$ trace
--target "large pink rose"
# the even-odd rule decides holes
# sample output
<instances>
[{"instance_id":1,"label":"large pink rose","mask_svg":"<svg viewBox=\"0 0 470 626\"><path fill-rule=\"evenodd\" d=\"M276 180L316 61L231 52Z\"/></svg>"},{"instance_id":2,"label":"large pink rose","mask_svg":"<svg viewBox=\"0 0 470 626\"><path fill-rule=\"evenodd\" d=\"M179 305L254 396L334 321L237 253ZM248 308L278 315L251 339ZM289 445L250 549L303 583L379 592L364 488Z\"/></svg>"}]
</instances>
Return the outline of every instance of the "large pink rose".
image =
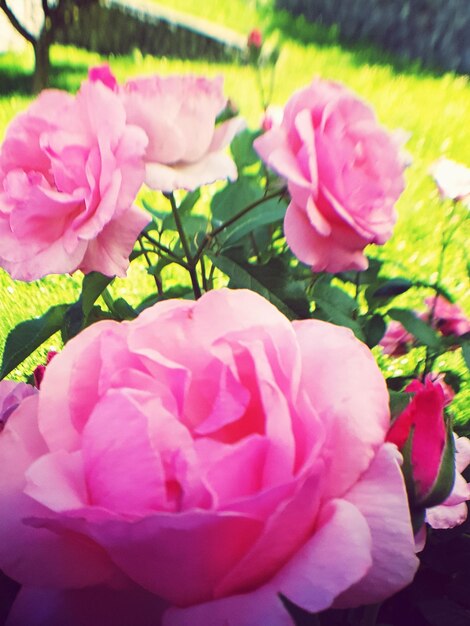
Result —
<instances>
[{"instance_id":1,"label":"large pink rose","mask_svg":"<svg viewBox=\"0 0 470 626\"><path fill-rule=\"evenodd\" d=\"M334 272L351 269L362 270L367 267L367 260L363 253L365 246L371 243L383 244L391 235L396 218L394 205L403 189L403 167L396 142L378 123L371 109L346 88L338 83L316 79L307 87L296 92L286 105L282 124L256 139L254 145L261 158L278 173L287 179L291 201L287 210L284 225L286 239L294 254L303 262L312 266L313 270Z\"/></svg>"},{"instance_id":2,"label":"large pink rose","mask_svg":"<svg viewBox=\"0 0 470 626\"><path fill-rule=\"evenodd\" d=\"M276 308L253 292L224 290L209 292L196 302L171 300L157 304L129 323L101 322L72 339L48 366L38 396L22 403L0 436L0 568L24 585L11 613L9 626L89 625L98 614L101 626L121 624L164 626L293 626L278 594L311 611L376 602L410 583L417 565L406 497L396 446L384 442L389 420L387 388L369 350L346 329L315 320L290 323Z\"/></svg>"},{"instance_id":3,"label":"large pink rose","mask_svg":"<svg viewBox=\"0 0 470 626\"><path fill-rule=\"evenodd\" d=\"M237 178L237 168L225 149L244 124L238 116L215 126L216 118L224 108L227 101L223 94L223 77L212 79L192 75L156 77L140 78L128 81L120 91L129 121L141 127L147 134L149 142L145 157L146 163L146 182L151 188L167 192L180 188L192 190L202 185L226 178L233 180Z\"/></svg>"},{"instance_id":4,"label":"large pink rose","mask_svg":"<svg viewBox=\"0 0 470 626\"><path fill-rule=\"evenodd\" d=\"M75 98L61 91L44 91L25 113L20 114L9 126L0 155L0 263L15 279L34 280L52 273L65 273L80 269L85 273L95 270L107 275L125 275L129 255L139 233L150 219L132 204L144 179L144 163L142 158L147 144L145 133L127 121L124 107L118 96L100 82L85 82Z\"/></svg>"}]
</instances>

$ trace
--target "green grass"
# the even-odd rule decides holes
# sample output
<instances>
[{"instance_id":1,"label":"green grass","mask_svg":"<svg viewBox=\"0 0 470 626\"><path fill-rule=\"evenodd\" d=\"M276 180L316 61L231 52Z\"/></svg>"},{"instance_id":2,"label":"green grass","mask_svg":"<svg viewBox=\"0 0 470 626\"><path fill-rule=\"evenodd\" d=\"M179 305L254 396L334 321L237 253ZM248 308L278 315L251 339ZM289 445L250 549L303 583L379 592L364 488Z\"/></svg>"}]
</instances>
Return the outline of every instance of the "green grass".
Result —
<instances>
[{"instance_id":1,"label":"green grass","mask_svg":"<svg viewBox=\"0 0 470 626\"><path fill-rule=\"evenodd\" d=\"M469 164L470 126L464 122L470 107L470 86L466 77L423 70L419 65L391 57L367 46L344 47L339 44L334 30L325 30L266 10L266 1L253 2L212 0L197 4L189 0L168 0L167 4L178 10L185 10L245 33L255 26L263 26L268 31L277 31L281 52L277 68L273 102L283 104L295 90L306 84L315 76L342 81L371 104L381 122L390 129L402 128L412 133L408 146L414 160L407 172L407 188L397 206L399 217L394 236L385 246L370 251L388 260L391 271L428 281L435 280L443 226L448 223L450 207L441 202L428 172L430 164L441 155ZM261 109L253 70L249 66L214 64L206 61L194 62L144 57L137 51L133 56L109 59L113 69L120 80L132 75L150 73L193 72L211 75L224 74L226 94L236 103L252 127L260 123ZM13 283L5 273L0 272L0 339L20 320L41 313L51 304L76 298L80 281L78 277L50 277L29 285ZM0 126L0 138L11 116L27 106L27 74L32 68L32 54L0 56ZM444 284L469 314L470 298L465 251L470 232L467 208L459 207L453 221L460 223L445 259ZM87 67L102 60L98 55L59 46L53 48L53 64L57 68L53 77L54 86L75 90L86 73ZM119 282L125 296L134 301L152 285L141 268L136 268L133 279ZM459 415L465 416L465 398L461 392L458 404ZM423 293L406 299L407 304L419 306Z\"/></svg>"}]
</instances>

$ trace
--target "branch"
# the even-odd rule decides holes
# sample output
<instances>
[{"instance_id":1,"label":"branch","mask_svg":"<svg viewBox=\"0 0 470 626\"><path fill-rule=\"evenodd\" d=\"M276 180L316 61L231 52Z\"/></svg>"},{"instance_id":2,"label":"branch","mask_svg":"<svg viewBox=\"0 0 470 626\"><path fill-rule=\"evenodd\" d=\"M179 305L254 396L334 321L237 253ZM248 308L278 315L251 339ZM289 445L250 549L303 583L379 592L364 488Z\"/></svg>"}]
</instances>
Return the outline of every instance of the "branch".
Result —
<instances>
[{"instance_id":1,"label":"branch","mask_svg":"<svg viewBox=\"0 0 470 626\"><path fill-rule=\"evenodd\" d=\"M19 21L13 12L7 4L5 0L0 0L0 7L4 12L15 29L30 43L35 47L36 41L35 37L19 22Z\"/></svg>"},{"instance_id":2,"label":"branch","mask_svg":"<svg viewBox=\"0 0 470 626\"><path fill-rule=\"evenodd\" d=\"M51 14L50 8L48 4L48 0L42 0L42 6L45 18L50 17L50 12Z\"/></svg>"}]
</instances>

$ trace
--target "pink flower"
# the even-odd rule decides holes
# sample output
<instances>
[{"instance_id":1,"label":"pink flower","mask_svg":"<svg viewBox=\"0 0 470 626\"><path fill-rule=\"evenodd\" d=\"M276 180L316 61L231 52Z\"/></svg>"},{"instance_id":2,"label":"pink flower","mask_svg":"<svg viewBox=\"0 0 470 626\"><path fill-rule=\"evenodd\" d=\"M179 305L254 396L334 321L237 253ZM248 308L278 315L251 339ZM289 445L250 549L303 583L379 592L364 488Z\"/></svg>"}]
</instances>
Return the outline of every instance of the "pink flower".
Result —
<instances>
[{"instance_id":1,"label":"pink flower","mask_svg":"<svg viewBox=\"0 0 470 626\"><path fill-rule=\"evenodd\" d=\"M450 302L442 296L438 296L434 306L435 297L431 297L424 299L428 309L428 313L422 315L424 320L429 319L430 312L434 309L432 325L435 327L445 336L453 335L460 336L470 332L470 321L460 307Z\"/></svg>"},{"instance_id":2,"label":"pink flower","mask_svg":"<svg viewBox=\"0 0 470 626\"><path fill-rule=\"evenodd\" d=\"M467 204L470 203L470 169L461 164L449 159L441 158L434 163L430 169L430 173L438 186L441 196L453 200L460 200Z\"/></svg>"},{"instance_id":3,"label":"pink flower","mask_svg":"<svg viewBox=\"0 0 470 626\"><path fill-rule=\"evenodd\" d=\"M396 218L394 205L403 189L403 169L396 144L389 135L378 123L371 109L346 88L337 83L316 79L307 87L295 93L286 106L282 124L255 140L254 145L261 158L278 173L287 179L291 200L287 210L284 225L286 239L294 254L303 262L312 266L312 270L334 272L351 269L364 270L368 261L362 252L368 243L383 244L391 235Z\"/></svg>"},{"instance_id":4,"label":"pink flower","mask_svg":"<svg viewBox=\"0 0 470 626\"><path fill-rule=\"evenodd\" d=\"M45 373L47 365L49 365L50 361L56 356L57 352L53 351L49 351L46 358L46 365L38 365L34 370L33 375L35 387L39 389Z\"/></svg>"},{"instance_id":5,"label":"pink flower","mask_svg":"<svg viewBox=\"0 0 470 626\"><path fill-rule=\"evenodd\" d=\"M248 47L261 48L263 41L262 32L258 29L253 29L249 34L247 39L247 43Z\"/></svg>"},{"instance_id":6,"label":"pink flower","mask_svg":"<svg viewBox=\"0 0 470 626\"><path fill-rule=\"evenodd\" d=\"M223 94L221 77L213 79L188 75L178 76L139 78L127 82L121 90L121 97L124 103L129 122L143 128L149 139L146 155L146 183L152 188L167 192L181 188L193 191L198 186L226 178L233 180L237 178L237 170L235 164L225 150L233 137L243 126L241 118L233 118L216 126L216 118L224 108L227 101Z\"/></svg>"},{"instance_id":7,"label":"pink flower","mask_svg":"<svg viewBox=\"0 0 470 626\"><path fill-rule=\"evenodd\" d=\"M405 490L395 446L384 443L389 419L387 389L370 351L346 329L313 319L291 324L276 308L253 292L222 290L207 293L198 302L170 300L156 304L130 323L101 322L90 327L69 342L48 367L38 396L22 404L0 437L0 568L24 585L11 613L10 623L88 626L93 609L102 625L206 626L293 625L278 594L311 611L376 602L410 583L417 566Z\"/></svg>"},{"instance_id":8,"label":"pink flower","mask_svg":"<svg viewBox=\"0 0 470 626\"><path fill-rule=\"evenodd\" d=\"M455 457L455 470L456 472L454 486L448 498L442 504L426 509L426 522L432 527L436 529L441 529L452 528L461 524L466 520L468 511L466 501L470 500L470 485L466 482L461 473L465 470L470 463L470 440L465 437L458 437L454 434L456 452Z\"/></svg>"},{"instance_id":9,"label":"pink flower","mask_svg":"<svg viewBox=\"0 0 470 626\"><path fill-rule=\"evenodd\" d=\"M281 125L283 117L283 108L279 106L273 105L269 105L266 110L263 116L261 123L261 127L264 132L270 131L273 127L278 127Z\"/></svg>"},{"instance_id":10,"label":"pink flower","mask_svg":"<svg viewBox=\"0 0 470 626\"><path fill-rule=\"evenodd\" d=\"M385 333L379 344L382 348L383 353L392 356L401 356L407 354L413 341L413 337L403 326L399 321L392 320L389 324Z\"/></svg>"},{"instance_id":11,"label":"pink flower","mask_svg":"<svg viewBox=\"0 0 470 626\"><path fill-rule=\"evenodd\" d=\"M405 410L395 419L387 435L387 440L397 445L400 450L404 450L405 446L410 445L410 459L412 476L409 477L412 482L414 492L411 496L412 504L425 507L430 498L434 499L434 491L443 465L446 461L445 452L447 441L447 432L444 417L444 409L446 402L445 394L439 381L433 381L428 376L423 384L420 380L414 380L404 390L415 394Z\"/></svg>"},{"instance_id":12,"label":"pink flower","mask_svg":"<svg viewBox=\"0 0 470 626\"><path fill-rule=\"evenodd\" d=\"M6 380L2 380L0 383L0 433L3 431L8 419L11 415L18 407L25 398L36 393L36 389L32 386L25 383L20 383Z\"/></svg>"},{"instance_id":13,"label":"pink flower","mask_svg":"<svg viewBox=\"0 0 470 626\"><path fill-rule=\"evenodd\" d=\"M107 275L125 275L129 255L139 233L150 219L132 204L144 178L144 166L142 158L147 142L142 130L129 124L120 98L100 82L85 82L76 97L54 90L44 91L27 111L16 118L9 127L0 155L0 264L16 279L31 281L52 273L66 273L79 269L84 272L97 271Z\"/></svg>"}]
</instances>

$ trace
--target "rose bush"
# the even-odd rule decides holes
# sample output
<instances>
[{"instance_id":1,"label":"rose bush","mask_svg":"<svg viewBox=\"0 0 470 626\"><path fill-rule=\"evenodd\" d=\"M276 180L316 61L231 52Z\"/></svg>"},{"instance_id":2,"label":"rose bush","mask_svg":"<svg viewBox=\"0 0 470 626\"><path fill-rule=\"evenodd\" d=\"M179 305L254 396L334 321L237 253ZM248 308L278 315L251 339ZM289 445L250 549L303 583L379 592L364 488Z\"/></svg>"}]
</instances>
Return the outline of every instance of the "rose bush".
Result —
<instances>
[{"instance_id":1,"label":"rose bush","mask_svg":"<svg viewBox=\"0 0 470 626\"><path fill-rule=\"evenodd\" d=\"M388 390L370 352L350 331L315 319L290 323L275 307L253 292L222 290L209 292L198 301L170 300L154 305L130 323L100 322L76 336L48 365L38 394L22 402L0 436L0 500L1 518L0 569L24 585L11 612L9 625L89 625L91 614L103 624L223 626L293 625L278 593L309 611L377 602L409 583L417 566L405 490L396 446L384 442L389 423Z\"/></svg>"},{"instance_id":2,"label":"rose bush","mask_svg":"<svg viewBox=\"0 0 470 626\"><path fill-rule=\"evenodd\" d=\"M0 153L0 264L16 279L31 281L52 273L66 273L80 269L85 273L95 270L107 275L125 275L129 257L139 233L149 221L145 213L133 205L136 195L144 180L145 173L143 157L148 140L143 130L128 123L124 107L118 96L100 82L84 82L76 97L54 90L44 91L27 111L16 118L9 127Z\"/></svg>"},{"instance_id":3,"label":"rose bush","mask_svg":"<svg viewBox=\"0 0 470 626\"><path fill-rule=\"evenodd\" d=\"M257 139L254 145L261 158L280 175L287 179L291 200L285 217L284 226L287 242L295 255L315 271L335 272L352 269L363 270L368 266L363 251L366 245L372 243L383 244L391 235L396 218L394 206L404 187L403 167L396 142L378 123L372 110L347 89L338 83L317 79L307 87L296 92L286 105L282 123Z\"/></svg>"}]
</instances>

